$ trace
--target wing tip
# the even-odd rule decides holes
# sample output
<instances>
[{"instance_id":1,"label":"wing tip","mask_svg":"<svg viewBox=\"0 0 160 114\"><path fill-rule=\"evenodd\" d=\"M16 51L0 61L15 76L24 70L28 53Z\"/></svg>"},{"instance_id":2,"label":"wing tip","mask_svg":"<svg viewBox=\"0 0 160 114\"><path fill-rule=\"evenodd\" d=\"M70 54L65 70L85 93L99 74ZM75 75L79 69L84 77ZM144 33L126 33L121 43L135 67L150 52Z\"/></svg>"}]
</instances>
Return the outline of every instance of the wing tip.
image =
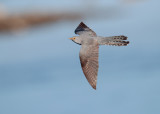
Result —
<instances>
[{"instance_id":1,"label":"wing tip","mask_svg":"<svg viewBox=\"0 0 160 114\"><path fill-rule=\"evenodd\" d=\"M78 26L77 28L88 28L86 24L83 23L85 22L81 22Z\"/></svg>"},{"instance_id":2,"label":"wing tip","mask_svg":"<svg viewBox=\"0 0 160 114\"><path fill-rule=\"evenodd\" d=\"M81 24L85 24L84 23L82 20L79 25Z\"/></svg>"},{"instance_id":3,"label":"wing tip","mask_svg":"<svg viewBox=\"0 0 160 114\"><path fill-rule=\"evenodd\" d=\"M82 22L80 22L80 23L77 28L76 28L74 32L76 33L74 34L76 34L81 31L84 31L86 27L87 29L88 27Z\"/></svg>"},{"instance_id":4,"label":"wing tip","mask_svg":"<svg viewBox=\"0 0 160 114\"><path fill-rule=\"evenodd\" d=\"M96 86L92 86L95 91L97 89Z\"/></svg>"},{"instance_id":5,"label":"wing tip","mask_svg":"<svg viewBox=\"0 0 160 114\"><path fill-rule=\"evenodd\" d=\"M96 84L92 84L94 83L90 84L94 90L98 89L96 88Z\"/></svg>"}]
</instances>

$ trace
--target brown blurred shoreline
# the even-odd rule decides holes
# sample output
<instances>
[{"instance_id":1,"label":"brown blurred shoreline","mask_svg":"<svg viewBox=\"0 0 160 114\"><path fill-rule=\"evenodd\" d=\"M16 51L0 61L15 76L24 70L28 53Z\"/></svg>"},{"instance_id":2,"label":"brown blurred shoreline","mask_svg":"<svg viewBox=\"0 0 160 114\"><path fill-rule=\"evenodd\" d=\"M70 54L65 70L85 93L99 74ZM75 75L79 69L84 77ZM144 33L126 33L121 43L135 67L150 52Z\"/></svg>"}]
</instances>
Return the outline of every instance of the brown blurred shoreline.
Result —
<instances>
[{"instance_id":1,"label":"brown blurred shoreline","mask_svg":"<svg viewBox=\"0 0 160 114\"><path fill-rule=\"evenodd\" d=\"M6 32L15 31L30 27L43 24L51 22L56 22L62 20L72 20L70 21L78 19L82 16L80 14L74 13L65 13L67 12L60 13L56 13L52 12L48 13L42 12L38 11L40 12L31 12L20 14L11 14L1 15L0 13L0 32Z\"/></svg>"}]
</instances>

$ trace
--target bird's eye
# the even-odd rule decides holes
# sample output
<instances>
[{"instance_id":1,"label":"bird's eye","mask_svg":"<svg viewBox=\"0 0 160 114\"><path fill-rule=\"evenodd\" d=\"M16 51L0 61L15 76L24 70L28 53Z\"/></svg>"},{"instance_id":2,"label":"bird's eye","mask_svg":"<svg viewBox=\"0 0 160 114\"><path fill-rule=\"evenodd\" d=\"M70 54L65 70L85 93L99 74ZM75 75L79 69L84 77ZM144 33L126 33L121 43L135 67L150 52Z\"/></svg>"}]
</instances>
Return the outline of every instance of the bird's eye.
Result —
<instances>
[{"instance_id":1,"label":"bird's eye","mask_svg":"<svg viewBox=\"0 0 160 114\"><path fill-rule=\"evenodd\" d=\"M73 40L77 39L75 38L74 36Z\"/></svg>"}]
</instances>

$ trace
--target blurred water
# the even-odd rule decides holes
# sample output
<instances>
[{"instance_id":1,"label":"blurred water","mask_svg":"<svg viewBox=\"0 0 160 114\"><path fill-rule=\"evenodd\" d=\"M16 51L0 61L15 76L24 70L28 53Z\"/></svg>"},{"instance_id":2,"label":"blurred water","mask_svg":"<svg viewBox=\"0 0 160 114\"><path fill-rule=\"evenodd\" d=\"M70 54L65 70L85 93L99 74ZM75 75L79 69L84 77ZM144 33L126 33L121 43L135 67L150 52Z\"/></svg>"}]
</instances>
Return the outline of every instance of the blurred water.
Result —
<instances>
[{"instance_id":1,"label":"blurred water","mask_svg":"<svg viewBox=\"0 0 160 114\"><path fill-rule=\"evenodd\" d=\"M160 47L159 42L160 40L158 36L160 28L159 1L155 0L136 4L131 4L128 6L121 6L126 8L127 12L126 16L116 19L111 19L109 20L105 18L105 11L104 13L104 17L97 19L91 19L91 18L83 20L86 24L100 35L102 36L125 35L129 37L130 44L126 47L100 46L99 59L100 65L98 77L97 91L92 89L86 80L82 72L79 60L79 52L80 46L75 44L68 39L69 37L74 36L74 30L82 20L72 22L62 21L55 24L46 25L39 27L30 29L20 34L15 35L9 34L0 34L0 95L0 114L49 114L64 114L68 113L75 114L90 113L94 114L99 113L106 114L104 113L115 114L160 114L160 88L160 60L159 62L160 55L159 51ZM9 1L3 1L6 5L11 6L16 10L15 6L21 8L20 0L16 0L15 2L11 2ZM82 1L76 2L72 0L59 4L68 7L72 4L77 4ZM48 0L48 2L43 2L49 5L59 3L55 2L55 3ZM123 4L114 1L109 4ZM101 1L100 5L108 2Z\"/></svg>"}]
</instances>

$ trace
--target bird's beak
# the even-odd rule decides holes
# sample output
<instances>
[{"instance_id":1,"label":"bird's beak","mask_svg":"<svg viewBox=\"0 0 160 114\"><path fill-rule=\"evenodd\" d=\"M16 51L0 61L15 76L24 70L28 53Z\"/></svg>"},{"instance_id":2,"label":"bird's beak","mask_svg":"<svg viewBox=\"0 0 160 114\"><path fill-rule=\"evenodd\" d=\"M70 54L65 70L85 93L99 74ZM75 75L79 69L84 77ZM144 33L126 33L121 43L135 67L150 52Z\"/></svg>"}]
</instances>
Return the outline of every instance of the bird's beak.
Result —
<instances>
[{"instance_id":1,"label":"bird's beak","mask_svg":"<svg viewBox=\"0 0 160 114\"><path fill-rule=\"evenodd\" d=\"M73 40L73 36L72 38L68 38L71 40Z\"/></svg>"}]
</instances>

